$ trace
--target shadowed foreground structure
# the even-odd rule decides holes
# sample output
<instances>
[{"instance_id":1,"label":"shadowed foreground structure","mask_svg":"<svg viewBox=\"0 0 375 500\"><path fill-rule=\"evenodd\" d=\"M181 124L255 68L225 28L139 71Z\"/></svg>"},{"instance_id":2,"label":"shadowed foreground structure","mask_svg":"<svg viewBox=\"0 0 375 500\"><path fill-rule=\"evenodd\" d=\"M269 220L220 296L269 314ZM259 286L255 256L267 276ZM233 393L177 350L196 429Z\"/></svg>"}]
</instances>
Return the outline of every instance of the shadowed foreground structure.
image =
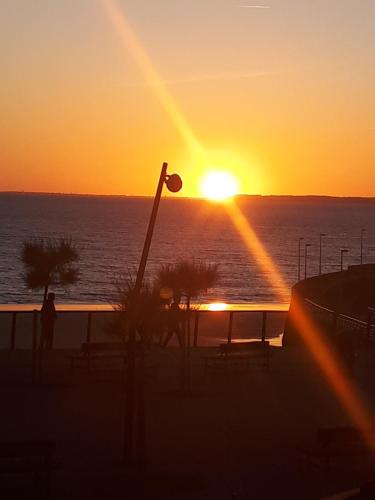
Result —
<instances>
[{"instance_id":1,"label":"shadowed foreground structure","mask_svg":"<svg viewBox=\"0 0 375 500\"><path fill-rule=\"evenodd\" d=\"M182 397L178 391L179 354L176 348L151 352L147 363L150 367L146 387L146 407L148 464L141 472L125 471L118 461L121 456L124 388L121 372L103 362L98 363L90 373L85 369L70 370L66 350L46 352L42 380L33 387L30 383L30 351L1 352L1 376L2 406L0 440L56 439L58 467L53 475L52 498L206 499L259 498L320 498L339 491L356 487L371 478L371 462L346 461L327 471L304 471L304 463L295 450L298 445L312 443L318 427L342 425L350 425L315 364L297 348L273 349L270 370L251 368L244 371L218 371L204 374L201 356L211 352L210 348L199 348L192 351L192 392ZM375 398L370 389L375 370L372 361L373 352L369 350L358 353L354 374L370 413L374 410Z\"/></svg>"}]
</instances>

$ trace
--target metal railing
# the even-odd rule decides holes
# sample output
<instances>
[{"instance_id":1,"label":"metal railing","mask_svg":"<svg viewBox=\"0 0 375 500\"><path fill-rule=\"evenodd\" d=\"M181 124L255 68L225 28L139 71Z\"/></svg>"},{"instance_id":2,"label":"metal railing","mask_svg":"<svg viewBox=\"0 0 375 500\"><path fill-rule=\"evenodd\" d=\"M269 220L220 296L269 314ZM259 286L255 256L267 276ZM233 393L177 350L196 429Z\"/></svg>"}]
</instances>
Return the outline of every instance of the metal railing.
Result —
<instances>
[{"instance_id":1,"label":"metal railing","mask_svg":"<svg viewBox=\"0 0 375 500\"><path fill-rule=\"evenodd\" d=\"M233 338L234 325L236 316L242 314L257 314L261 316L261 322L259 330L251 333L248 337L258 337L266 341L268 330L268 320L270 315L286 314L288 307L272 307L271 303L267 309L263 306L258 308L254 305L247 311L242 304L237 309L235 304L231 304L228 310L211 310L194 306L190 312L190 330L192 337L188 336L187 340L189 345L197 348L199 341L199 337L201 333L201 327L202 317L208 315L214 315L218 313L227 316L227 324L225 333L227 342L232 342ZM1 335L7 334L5 329L9 329L9 341L1 342L2 348L13 351L17 349L17 335L20 317L25 316L32 316L31 323L26 326L22 325L23 333L23 337L27 339L27 345L25 348L33 350L38 348L39 337L40 333L40 311L36 309L30 310L16 310L12 309L0 309L0 318L6 315L10 317L10 324L4 328L4 320L1 329ZM84 324L80 326L80 340L89 343L91 342L93 329L94 316L111 315L117 314L115 310L111 309L88 310L84 309L65 309L57 311L59 319L67 314L72 315L86 316ZM61 320L56 324L60 327ZM25 330L30 333L25 334Z\"/></svg>"},{"instance_id":2,"label":"metal railing","mask_svg":"<svg viewBox=\"0 0 375 500\"><path fill-rule=\"evenodd\" d=\"M327 308L316 303L308 299L305 299L305 305L310 313L314 318L317 324L325 331L329 334L330 332L335 331L337 322L337 315L335 311Z\"/></svg>"},{"instance_id":3,"label":"metal railing","mask_svg":"<svg viewBox=\"0 0 375 500\"><path fill-rule=\"evenodd\" d=\"M317 324L332 338L339 336L344 333L348 333L354 335L355 339L358 344L375 344L375 308L368 308L367 321L361 320L345 314L340 314L333 310L322 306L308 299L305 299L305 304L309 311L313 316Z\"/></svg>"},{"instance_id":4,"label":"metal railing","mask_svg":"<svg viewBox=\"0 0 375 500\"><path fill-rule=\"evenodd\" d=\"M371 343L375 343L375 308L368 308L367 327L367 334L368 342Z\"/></svg>"},{"instance_id":5,"label":"metal railing","mask_svg":"<svg viewBox=\"0 0 375 500\"><path fill-rule=\"evenodd\" d=\"M331 336L338 335L342 332L350 332L357 337L360 342L375 343L375 308L369 308L366 321L343 314L339 314L333 310L320 305L306 298L305 305L312 316L321 329ZM269 315L285 314L288 309L273 308L271 304L268 309L254 307L250 310L244 310L243 307L238 308L233 304L229 310L217 311L196 308L191 310L190 316L192 339L188 338L188 344L197 347L199 342L202 315L219 313L227 315L226 339L229 344L233 339L233 331L236 314L261 314L261 322L259 338L264 341L267 337L267 327ZM10 316L9 329L9 339L5 348L12 351L16 349L17 343L17 328L20 317L27 315L31 316L29 349L33 350L38 348L39 330L39 310L0 310L0 317L4 315ZM90 343L92 338L93 324L93 318L97 315L112 315L116 313L113 309L93 310L68 310L58 311L59 317L67 313L74 315L86 315L82 333L81 340ZM6 333L2 327L2 334Z\"/></svg>"},{"instance_id":6,"label":"metal railing","mask_svg":"<svg viewBox=\"0 0 375 500\"><path fill-rule=\"evenodd\" d=\"M220 321L220 340L225 342L225 336L228 343L237 340L259 339L263 340L277 338L280 342L275 341L277 345L281 345L281 336L284 327L277 321L272 324L267 323L270 315L287 314L287 305L272 306L264 305L259 308L255 305L238 305L230 304L227 310L210 310L205 307L195 306L190 312L190 330L192 334L193 348L198 346L200 333L204 330L204 318L208 315L222 314ZM38 381L42 372L42 362L43 352L40 348L40 311L34 305L27 310L21 306L16 310L14 306L7 309L3 306L0 310L0 332L2 339L0 346L1 351L11 351L26 350L26 356L30 363L30 372L32 384ZM82 309L70 309L58 310L57 331L51 345L55 350L58 343L64 349L72 349L74 344L77 348L84 342L88 343L96 341L100 335L101 341L109 335L103 327L107 316L117 314L114 309L109 307L88 310ZM246 335L235 338L235 322L236 316L244 313L257 316L254 323L250 318L250 328L247 329L247 318L239 321L239 332ZM218 343L217 335L212 337L212 325L207 323L209 332L205 331L205 342ZM84 321L75 321L75 316L81 316ZM190 334L187 339L190 347ZM276 330L279 337L275 337ZM73 318L68 316L73 314ZM273 333L269 331L273 329Z\"/></svg>"},{"instance_id":7,"label":"metal railing","mask_svg":"<svg viewBox=\"0 0 375 500\"><path fill-rule=\"evenodd\" d=\"M31 310L0 310L0 317L6 315L11 315L11 322L9 333L9 350L16 350L16 337L18 318L21 316L32 315L31 342L31 349L37 348L40 318L40 311L36 309ZM59 316L67 313L77 315L87 314L86 327L86 335L85 339L88 344L91 340L92 326L92 320L93 314L114 314L117 312L113 310L102 310L98 311L86 310L65 310L61 311L58 311Z\"/></svg>"},{"instance_id":8,"label":"metal railing","mask_svg":"<svg viewBox=\"0 0 375 500\"><path fill-rule=\"evenodd\" d=\"M242 309L235 310L235 305L231 310L225 311L202 310L198 309L191 312L194 316L193 347L198 347L198 340L200 320L201 315L209 314L213 314L217 312L225 313L228 317L227 324L227 333L226 337L228 343L231 343L233 339L233 332L234 318L236 314L246 313L249 314L261 314L261 331L260 340L265 341L267 337L267 320L270 314L286 314L288 310L273 309L270 305L270 309L266 310L262 308L258 309L256 308L246 311ZM188 339L188 345L189 343L189 337Z\"/></svg>"}]
</instances>

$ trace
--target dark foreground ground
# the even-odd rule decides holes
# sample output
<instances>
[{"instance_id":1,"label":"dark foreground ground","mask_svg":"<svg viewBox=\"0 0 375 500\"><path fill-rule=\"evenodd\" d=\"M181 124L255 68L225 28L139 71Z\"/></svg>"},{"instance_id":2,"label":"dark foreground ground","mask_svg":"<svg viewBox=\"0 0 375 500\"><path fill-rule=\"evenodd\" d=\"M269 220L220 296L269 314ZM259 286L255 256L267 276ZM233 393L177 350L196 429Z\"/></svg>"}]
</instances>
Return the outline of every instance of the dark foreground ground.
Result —
<instances>
[{"instance_id":1,"label":"dark foreground ground","mask_svg":"<svg viewBox=\"0 0 375 500\"><path fill-rule=\"evenodd\" d=\"M327 471L305 471L303 462L296 452L296 447L313 441L317 427L347 424L348 420L321 375L318 367L296 349L274 349L269 370L253 368L241 372L221 371L205 375L201 358L210 348L192 349L191 394L181 395L178 390L179 356L177 347L164 350L157 349L150 356L149 364L153 366L148 377L146 391L146 420L148 452L148 466L142 473L126 469L120 463L122 448L122 427L124 407L123 386L120 373L98 364L91 373L84 369L71 370L64 350L47 353L42 381L35 385L31 384L30 351L0 352L0 387L1 393L0 440L53 438L57 444L56 456L58 467L53 475L53 499L224 499L304 499L329 497L338 492L356 487L372 477L371 462L348 462L337 464ZM370 413L375 411L375 395L373 390L375 352L362 352L357 360L354 376Z\"/></svg>"}]
</instances>

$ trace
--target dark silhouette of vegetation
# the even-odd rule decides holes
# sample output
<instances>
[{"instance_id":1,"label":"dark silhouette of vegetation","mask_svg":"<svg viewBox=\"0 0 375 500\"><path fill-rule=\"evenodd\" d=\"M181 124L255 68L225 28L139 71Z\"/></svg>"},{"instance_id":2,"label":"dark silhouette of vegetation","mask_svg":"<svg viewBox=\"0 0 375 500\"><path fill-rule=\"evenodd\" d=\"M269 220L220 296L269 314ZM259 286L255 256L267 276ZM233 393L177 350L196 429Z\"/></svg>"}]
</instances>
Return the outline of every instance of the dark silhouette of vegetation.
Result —
<instances>
[{"instance_id":1,"label":"dark silhouette of vegetation","mask_svg":"<svg viewBox=\"0 0 375 500\"><path fill-rule=\"evenodd\" d=\"M159 287L171 289L174 295L178 295L186 297L187 310L189 310L192 297L196 298L205 293L217 283L218 279L218 264L211 264L202 262L188 261L181 261L173 265L170 264L162 265L157 275L157 283Z\"/></svg>"},{"instance_id":2,"label":"dark silhouette of vegetation","mask_svg":"<svg viewBox=\"0 0 375 500\"><path fill-rule=\"evenodd\" d=\"M153 335L157 334L161 334L163 306L167 302L161 298L160 291L156 286L152 286L149 282L144 282L138 295L135 301L134 292L135 281L131 275L116 283L117 290L114 309L119 313L109 326L109 331L116 335L120 334L124 340L127 336L130 325L135 325L136 329L141 339L148 343L152 340Z\"/></svg>"},{"instance_id":3,"label":"dark silhouette of vegetation","mask_svg":"<svg viewBox=\"0 0 375 500\"><path fill-rule=\"evenodd\" d=\"M65 287L73 284L77 282L79 273L79 269L75 264L79 259L79 253L75 245L71 239L65 238L54 239L52 238L41 238L24 241L22 249L21 258L26 271L24 277L27 287L31 289L44 289L43 301L46 300L50 285L58 285Z\"/></svg>"},{"instance_id":4,"label":"dark silhouette of vegetation","mask_svg":"<svg viewBox=\"0 0 375 500\"><path fill-rule=\"evenodd\" d=\"M217 283L218 279L218 265L201 262L191 261L180 261L173 265L170 264L162 265L158 272L156 281L157 285L160 289L170 289L174 297L184 296L186 299L186 320L183 329L183 337L181 353L181 370L180 385L183 392L190 386L190 356L189 352L190 344L190 313L191 299L198 297L205 293Z\"/></svg>"},{"instance_id":5,"label":"dark silhouette of vegetation","mask_svg":"<svg viewBox=\"0 0 375 500\"><path fill-rule=\"evenodd\" d=\"M163 265L157 274L154 283L144 282L136 300L134 300L134 290L135 280L131 273L127 276L121 278L115 284L117 290L114 300L115 304L114 309L119 313L108 327L108 332L115 335L121 335L125 340L130 325L135 325L140 337L148 343L155 334L161 336L168 322L165 307L175 297L185 297L187 312L186 318L187 328L189 328L189 319L188 314L190 309L191 299L200 296L210 288L215 285L218 279L218 265L192 261L182 261L172 265Z\"/></svg>"}]
</instances>

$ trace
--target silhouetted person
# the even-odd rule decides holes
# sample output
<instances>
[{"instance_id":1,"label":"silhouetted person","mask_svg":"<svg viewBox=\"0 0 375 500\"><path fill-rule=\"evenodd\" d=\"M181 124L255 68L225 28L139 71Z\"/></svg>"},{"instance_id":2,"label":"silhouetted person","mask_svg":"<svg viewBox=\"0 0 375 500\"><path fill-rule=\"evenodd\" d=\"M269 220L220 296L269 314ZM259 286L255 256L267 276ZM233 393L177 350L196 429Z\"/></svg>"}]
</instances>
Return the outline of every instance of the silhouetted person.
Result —
<instances>
[{"instance_id":1,"label":"silhouetted person","mask_svg":"<svg viewBox=\"0 0 375 500\"><path fill-rule=\"evenodd\" d=\"M55 295L53 292L49 293L48 294L47 298L44 302L41 311L41 328L40 349L52 349L52 344L54 331L54 327L57 316L54 303Z\"/></svg>"},{"instance_id":2,"label":"silhouetted person","mask_svg":"<svg viewBox=\"0 0 375 500\"><path fill-rule=\"evenodd\" d=\"M176 334L180 347L183 347L184 343L183 330L183 312L180 307L180 296L176 295L174 298L169 310L167 320L167 334L164 342L162 347L166 347L174 333Z\"/></svg>"}]
</instances>

